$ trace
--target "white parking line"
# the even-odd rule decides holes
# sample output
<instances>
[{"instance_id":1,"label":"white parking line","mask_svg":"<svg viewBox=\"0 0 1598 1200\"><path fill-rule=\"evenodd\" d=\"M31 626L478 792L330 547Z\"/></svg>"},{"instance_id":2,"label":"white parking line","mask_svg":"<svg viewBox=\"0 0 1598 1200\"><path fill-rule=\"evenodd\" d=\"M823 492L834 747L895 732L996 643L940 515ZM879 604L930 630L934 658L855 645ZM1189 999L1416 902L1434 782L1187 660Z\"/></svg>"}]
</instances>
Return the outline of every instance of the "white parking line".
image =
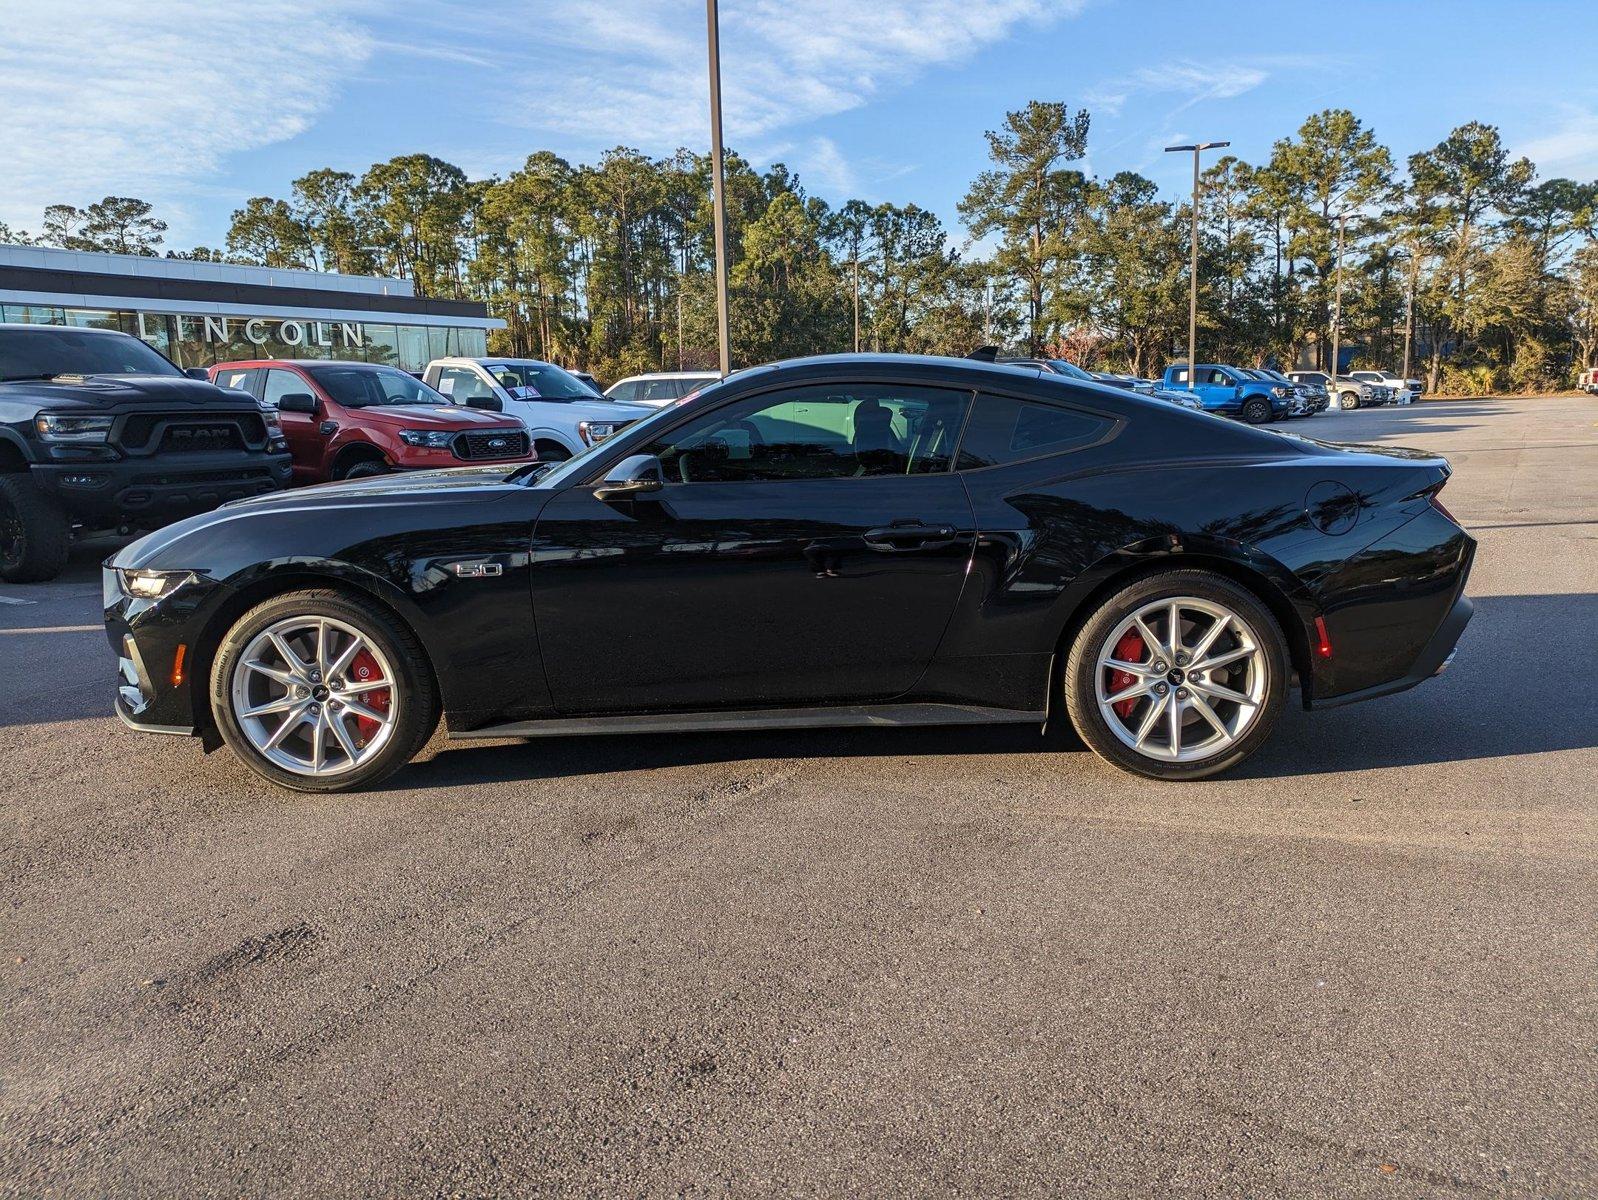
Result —
<instances>
[{"instance_id":1,"label":"white parking line","mask_svg":"<svg viewBox=\"0 0 1598 1200\"><path fill-rule=\"evenodd\" d=\"M7 635L28 635L89 632L103 632L104 625L90 624L88 625L70 625L45 627L11 628L0 629L0 636Z\"/></svg>"},{"instance_id":2,"label":"white parking line","mask_svg":"<svg viewBox=\"0 0 1598 1200\"><path fill-rule=\"evenodd\" d=\"M0 596L0 604L15 605L28 605L35 604L37 601L8 597L4 596Z\"/></svg>"}]
</instances>

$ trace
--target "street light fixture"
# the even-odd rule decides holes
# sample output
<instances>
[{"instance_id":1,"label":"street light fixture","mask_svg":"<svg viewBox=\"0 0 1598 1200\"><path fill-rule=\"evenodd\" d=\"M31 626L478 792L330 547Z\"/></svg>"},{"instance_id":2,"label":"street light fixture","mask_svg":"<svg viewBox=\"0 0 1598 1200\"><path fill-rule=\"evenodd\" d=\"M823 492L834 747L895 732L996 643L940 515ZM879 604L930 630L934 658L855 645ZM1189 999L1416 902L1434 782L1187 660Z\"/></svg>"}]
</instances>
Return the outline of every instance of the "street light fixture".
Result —
<instances>
[{"instance_id":1,"label":"street light fixture","mask_svg":"<svg viewBox=\"0 0 1598 1200\"><path fill-rule=\"evenodd\" d=\"M1189 347L1187 368L1188 388L1193 391L1196 386L1196 344L1198 267L1199 255L1198 246L1200 179L1200 153L1207 149L1229 147L1230 141L1212 141L1200 143L1165 147L1166 152L1191 152L1193 156L1193 180L1191 242Z\"/></svg>"},{"instance_id":2,"label":"street light fixture","mask_svg":"<svg viewBox=\"0 0 1598 1200\"><path fill-rule=\"evenodd\" d=\"M707 17L710 113L712 142L713 212L720 373L724 377L730 373L728 282L726 255L725 210L719 46L719 21L717 0L707 0Z\"/></svg>"}]
</instances>

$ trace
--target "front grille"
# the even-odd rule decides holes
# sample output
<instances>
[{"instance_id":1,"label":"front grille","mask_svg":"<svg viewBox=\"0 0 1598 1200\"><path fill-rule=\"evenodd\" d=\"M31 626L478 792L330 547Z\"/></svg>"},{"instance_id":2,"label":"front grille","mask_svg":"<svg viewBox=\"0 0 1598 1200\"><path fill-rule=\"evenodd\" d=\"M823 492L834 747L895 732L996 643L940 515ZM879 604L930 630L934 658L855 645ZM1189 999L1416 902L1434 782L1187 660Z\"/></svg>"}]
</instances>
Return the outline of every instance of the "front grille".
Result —
<instances>
[{"instance_id":1,"label":"front grille","mask_svg":"<svg viewBox=\"0 0 1598 1200\"><path fill-rule=\"evenodd\" d=\"M263 418L257 413L234 412L213 414L173 413L137 413L126 416L113 436L116 443L125 449L136 452L154 449L164 452L235 450L247 447L257 449L266 443L266 428Z\"/></svg>"},{"instance_id":2,"label":"front grille","mask_svg":"<svg viewBox=\"0 0 1598 1200\"><path fill-rule=\"evenodd\" d=\"M528 434L523 430L490 430L481 432L461 433L454 440L453 451L456 457L465 460L502 459L526 456L529 445Z\"/></svg>"},{"instance_id":3,"label":"front grille","mask_svg":"<svg viewBox=\"0 0 1598 1200\"><path fill-rule=\"evenodd\" d=\"M167 426L159 446L162 452L177 453L207 453L241 449L242 441L238 427L231 422L215 423L186 422Z\"/></svg>"}]
</instances>

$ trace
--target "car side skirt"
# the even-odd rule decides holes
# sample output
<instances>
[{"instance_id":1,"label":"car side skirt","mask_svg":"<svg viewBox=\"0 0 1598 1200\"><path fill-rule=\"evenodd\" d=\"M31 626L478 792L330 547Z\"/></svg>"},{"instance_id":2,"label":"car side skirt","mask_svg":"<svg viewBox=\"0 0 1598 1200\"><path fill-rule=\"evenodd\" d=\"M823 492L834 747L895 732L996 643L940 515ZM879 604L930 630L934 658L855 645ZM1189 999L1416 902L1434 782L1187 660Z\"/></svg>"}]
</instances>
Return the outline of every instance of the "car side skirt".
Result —
<instances>
[{"instance_id":1,"label":"car side skirt","mask_svg":"<svg viewBox=\"0 0 1598 1200\"><path fill-rule=\"evenodd\" d=\"M591 735L871 727L901 727L1008 724L1044 724L1047 712L940 703L902 703L891 704L614 715L579 718L558 718L511 722L463 731L449 731L449 740L586 736Z\"/></svg>"}]
</instances>

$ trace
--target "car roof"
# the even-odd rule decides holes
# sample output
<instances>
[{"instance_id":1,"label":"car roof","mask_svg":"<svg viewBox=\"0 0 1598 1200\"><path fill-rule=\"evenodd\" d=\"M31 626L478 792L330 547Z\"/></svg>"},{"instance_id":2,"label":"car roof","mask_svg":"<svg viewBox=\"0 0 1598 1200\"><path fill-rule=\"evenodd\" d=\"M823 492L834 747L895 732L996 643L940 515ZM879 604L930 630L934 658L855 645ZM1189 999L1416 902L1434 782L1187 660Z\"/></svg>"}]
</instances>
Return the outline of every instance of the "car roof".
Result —
<instances>
[{"instance_id":1,"label":"car roof","mask_svg":"<svg viewBox=\"0 0 1598 1200\"><path fill-rule=\"evenodd\" d=\"M618 383L642 380L688 378L702 378L717 379L721 377L717 371L679 371L677 372L651 372L627 376L617 381Z\"/></svg>"},{"instance_id":2,"label":"car roof","mask_svg":"<svg viewBox=\"0 0 1598 1200\"><path fill-rule=\"evenodd\" d=\"M293 366L300 367L333 366L363 369L401 369L390 364L372 363L358 360L262 358L254 359L231 360L214 364L215 367Z\"/></svg>"}]
</instances>

